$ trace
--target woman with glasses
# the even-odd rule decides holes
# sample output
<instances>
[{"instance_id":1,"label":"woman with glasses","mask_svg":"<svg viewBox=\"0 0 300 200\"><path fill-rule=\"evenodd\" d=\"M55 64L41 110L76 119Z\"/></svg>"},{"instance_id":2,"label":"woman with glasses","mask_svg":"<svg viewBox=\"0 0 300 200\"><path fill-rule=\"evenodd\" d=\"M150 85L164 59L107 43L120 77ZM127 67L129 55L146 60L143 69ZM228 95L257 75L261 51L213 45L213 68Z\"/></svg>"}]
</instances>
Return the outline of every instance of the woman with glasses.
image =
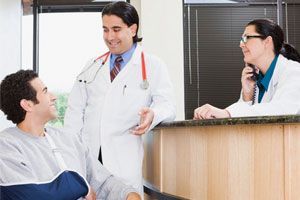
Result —
<instances>
[{"instance_id":1,"label":"woman with glasses","mask_svg":"<svg viewBox=\"0 0 300 200\"><path fill-rule=\"evenodd\" d=\"M297 114L300 110L300 55L294 47L284 42L284 33L280 26L268 19L257 19L248 23L241 38L240 44L244 57L245 66L242 72L241 80L242 86L241 95L239 101L231 105L225 109L220 109L210 105L206 104L194 110L194 119L206 119L217 118L238 117L253 116L276 115L284 115Z\"/></svg>"}]
</instances>

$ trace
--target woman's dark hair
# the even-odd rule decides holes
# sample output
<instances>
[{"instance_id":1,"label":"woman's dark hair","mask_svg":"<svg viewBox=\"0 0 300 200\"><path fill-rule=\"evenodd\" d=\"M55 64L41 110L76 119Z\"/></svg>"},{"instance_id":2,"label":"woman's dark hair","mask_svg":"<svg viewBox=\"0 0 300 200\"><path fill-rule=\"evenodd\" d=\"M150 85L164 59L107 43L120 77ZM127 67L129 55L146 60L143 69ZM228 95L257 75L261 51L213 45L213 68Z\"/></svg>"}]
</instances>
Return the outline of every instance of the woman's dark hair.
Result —
<instances>
[{"instance_id":1,"label":"woman's dark hair","mask_svg":"<svg viewBox=\"0 0 300 200\"><path fill-rule=\"evenodd\" d=\"M274 52L276 55L281 54L285 57L292 60L299 62L300 62L300 55L298 51L291 45L284 42L284 35L283 31L281 27L271 20L267 19L257 19L248 23L247 26L252 25L254 25L257 33L261 35L266 37L271 36L273 40L274 48Z\"/></svg>"},{"instance_id":2,"label":"woman's dark hair","mask_svg":"<svg viewBox=\"0 0 300 200\"><path fill-rule=\"evenodd\" d=\"M17 72L9 75L4 78L0 85L0 109L7 115L7 119L12 121L13 123L18 124L25 119L26 112L20 105L20 101L23 99L30 100L37 104L39 103L36 97L36 90L31 86L30 81L31 81L39 76L33 71L31 70L21 70Z\"/></svg>"},{"instance_id":3,"label":"woman's dark hair","mask_svg":"<svg viewBox=\"0 0 300 200\"><path fill-rule=\"evenodd\" d=\"M115 15L122 19L125 24L129 27L134 24L138 25L137 26L136 34L133 38L133 41L134 43L142 41L142 38L139 38L138 36L139 22L139 17L137 12L135 8L130 4L126 2L122 1L117 1L119 2L114 2L107 5L106 5L102 11L102 17L106 15Z\"/></svg>"}]
</instances>

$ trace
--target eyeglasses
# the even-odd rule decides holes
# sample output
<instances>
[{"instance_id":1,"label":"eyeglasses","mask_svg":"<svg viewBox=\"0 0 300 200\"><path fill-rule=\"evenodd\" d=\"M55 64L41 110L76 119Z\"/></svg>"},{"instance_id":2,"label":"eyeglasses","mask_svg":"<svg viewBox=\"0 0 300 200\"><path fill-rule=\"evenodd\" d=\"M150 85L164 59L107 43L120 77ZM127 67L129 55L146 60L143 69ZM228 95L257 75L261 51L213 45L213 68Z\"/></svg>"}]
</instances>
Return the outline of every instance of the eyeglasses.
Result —
<instances>
[{"instance_id":1,"label":"eyeglasses","mask_svg":"<svg viewBox=\"0 0 300 200\"><path fill-rule=\"evenodd\" d=\"M257 35L245 35L241 37L241 41L239 42L247 43L247 41L251 38L263 38L261 39L265 38L265 36Z\"/></svg>"}]
</instances>

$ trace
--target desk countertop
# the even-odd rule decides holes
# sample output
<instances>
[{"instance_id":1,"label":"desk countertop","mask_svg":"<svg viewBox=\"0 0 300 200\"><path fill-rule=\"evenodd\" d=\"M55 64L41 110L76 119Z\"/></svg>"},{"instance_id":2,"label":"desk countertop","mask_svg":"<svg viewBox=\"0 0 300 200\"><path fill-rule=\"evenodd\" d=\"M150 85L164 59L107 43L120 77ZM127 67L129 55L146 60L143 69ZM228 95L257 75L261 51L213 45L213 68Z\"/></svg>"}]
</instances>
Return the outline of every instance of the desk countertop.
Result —
<instances>
[{"instance_id":1,"label":"desk countertop","mask_svg":"<svg viewBox=\"0 0 300 200\"><path fill-rule=\"evenodd\" d=\"M175 127L182 127L201 126L205 126L226 125L231 125L252 124L271 124L278 123L282 124L295 123L300 123L300 115L285 115L283 116L271 116L251 117L227 118L219 119L198 120L192 120L176 121L168 123L163 123L157 126L155 129Z\"/></svg>"}]
</instances>

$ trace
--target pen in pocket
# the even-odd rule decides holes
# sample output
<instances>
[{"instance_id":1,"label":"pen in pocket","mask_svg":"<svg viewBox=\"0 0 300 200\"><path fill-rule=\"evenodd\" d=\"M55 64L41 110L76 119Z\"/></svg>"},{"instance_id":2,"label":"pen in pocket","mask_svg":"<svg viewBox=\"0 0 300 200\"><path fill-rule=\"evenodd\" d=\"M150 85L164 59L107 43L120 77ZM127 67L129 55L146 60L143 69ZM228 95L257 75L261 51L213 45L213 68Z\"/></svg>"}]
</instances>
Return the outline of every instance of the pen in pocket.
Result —
<instances>
[{"instance_id":1,"label":"pen in pocket","mask_svg":"<svg viewBox=\"0 0 300 200\"><path fill-rule=\"evenodd\" d=\"M123 96L125 94L125 90L127 87L127 85L124 85L123 88Z\"/></svg>"}]
</instances>

